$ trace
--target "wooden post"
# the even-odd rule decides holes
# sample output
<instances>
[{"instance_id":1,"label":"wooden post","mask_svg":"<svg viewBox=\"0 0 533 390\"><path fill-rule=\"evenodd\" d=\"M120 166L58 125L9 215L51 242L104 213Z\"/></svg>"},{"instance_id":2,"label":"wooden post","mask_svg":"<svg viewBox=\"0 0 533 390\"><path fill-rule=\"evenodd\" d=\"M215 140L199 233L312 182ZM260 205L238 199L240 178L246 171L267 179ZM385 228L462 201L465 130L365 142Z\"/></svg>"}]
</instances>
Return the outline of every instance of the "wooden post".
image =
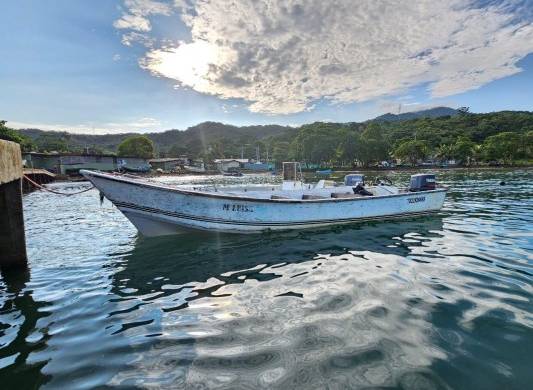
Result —
<instances>
[{"instance_id":1,"label":"wooden post","mask_svg":"<svg viewBox=\"0 0 533 390\"><path fill-rule=\"evenodd\" d=\"M22 162L20 146L13 142L0 140L0 268L4 269L8 268L27 267L27 262L22 202Z\"/></svg>"}]
</instances>

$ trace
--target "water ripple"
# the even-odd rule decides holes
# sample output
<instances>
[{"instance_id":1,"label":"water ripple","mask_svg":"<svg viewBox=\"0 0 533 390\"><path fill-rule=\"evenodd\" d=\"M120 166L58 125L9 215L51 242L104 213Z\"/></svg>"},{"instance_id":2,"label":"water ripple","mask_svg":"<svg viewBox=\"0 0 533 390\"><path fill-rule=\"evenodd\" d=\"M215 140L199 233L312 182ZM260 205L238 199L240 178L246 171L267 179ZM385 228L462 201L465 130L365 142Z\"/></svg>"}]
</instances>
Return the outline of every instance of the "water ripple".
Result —
<instances>
[{"instance_id":1,"label":"water ripple","mask_svg":"<svg viewBox=\"0 0 533 390\"><path fill-rule=\"evenodd\" d=\"M100 207L96 190L66 199L39 191L24 197L30 271L26 273L3 273L0 279L0 382L3 388L94 388L98 387L255 389L260 388L400 388L404 389L495 388L522 389L531 386L530 364L533 347L533 233L532 171L470 171L438 172L439 179L451 187L444 209L434 216L390 222L368 223L322 230L248 236L218 235L191 235L150 239L138 237L135 230L108 201ZM229 178L195 177L193 185L225 184ZM268 176L256 176L239 179L261 184L272 179ZM193 178L163 178L180 185ZM393 173L394 181L407 181L406 173Z\"/></svg>"}]
</instances>

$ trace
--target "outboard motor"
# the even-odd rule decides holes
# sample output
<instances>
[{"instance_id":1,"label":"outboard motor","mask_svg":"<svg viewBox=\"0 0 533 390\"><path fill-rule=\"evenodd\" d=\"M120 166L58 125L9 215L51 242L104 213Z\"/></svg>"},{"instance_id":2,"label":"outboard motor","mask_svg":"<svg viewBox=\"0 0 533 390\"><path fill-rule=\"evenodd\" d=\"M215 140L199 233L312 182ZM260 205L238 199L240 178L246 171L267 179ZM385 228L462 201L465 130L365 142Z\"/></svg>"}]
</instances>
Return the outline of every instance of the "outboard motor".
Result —
<instances>
[{"instance_id":1,"label":"outboard motor","mask_svg":"<svg viewBox=\"0 0 533 390\"><path fill-rule=\"evenodd\" d=\"M436 182L434 174L417 174L411 176L410 181L409 191L413 192L433 190L436 188Z\"/></svg>"},{"instance_id":2,"label":"outboard motor","mask_svg":"<svg viewBox=\"0 0 533 390\"><path fill-rule=\"evenodd\" d=\"M365 178L363 174L349 174L345 176L344 181L344 185L347 186L356 186L360 182L363 186L365 183Z\"/></svg>"}]
</instances>

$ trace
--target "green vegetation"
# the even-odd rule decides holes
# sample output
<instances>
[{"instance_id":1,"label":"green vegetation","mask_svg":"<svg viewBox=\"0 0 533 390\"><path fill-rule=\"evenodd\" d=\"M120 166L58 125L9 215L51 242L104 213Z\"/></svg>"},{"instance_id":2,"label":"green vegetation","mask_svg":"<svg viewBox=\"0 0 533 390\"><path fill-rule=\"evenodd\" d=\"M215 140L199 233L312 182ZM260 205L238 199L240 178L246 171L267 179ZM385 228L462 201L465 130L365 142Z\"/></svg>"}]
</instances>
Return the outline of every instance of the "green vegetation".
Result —
<instances>
[{"instance_id":1,"label":"green vegetation","mask_svg":"<svg viewBox=\"0 0 533 390\"><path fill-rule=\"evenodd\" d=\"M137 136L132 136L127 138L119 144L117 151L119 156L139 157L148 159L154 157L154 147L153 143L151 139L142 135Z\"/></svg>"},{"instance_id":2,"label":"green vegetation","mask_svg":"<svg viewBox=\"0 0 533 390\"><path fill-rule=\"evenodd\" d=\"M418 161L425 159L428 155L430 150L426 141L420 140L411 140L409 141L405 141L400 144L395 148L394 152L394 156L399 159L406 161L409 161L411 165L415 166Z\"/></svg>"},{"instance_id":3,"label":"green vegetation","mask_svg":"<svg viewBox=\"0 0 533 390\"><path fill-rule=\"evenodd\" d=\"M482 149L485 159L492 160L501 161L508 164L512 164L516 156L524 156L524 147L525 137L523 137L518 134L511 132L504 132L488 137L483 144Z\"/></svg>"},{"instance_id":4,"label":"green vegetation","mask_svg":"<svg viewBox=\"0 0 533 390\"><path fill-rule=\"evenodd\" d=\"M395 121L371 121L363 123L314 123L300 127L296 136L290 144L285 158L329 166L370 166L385 160L398 159L405 164L414 165L427 159L438 161L454 160L461 165L469 165L483 163L513 164L519 161L527 163L533 161L533 112L501 112L485 114L471 114L466 106L458 110L458 115Z\"/></svg>"},{"instance_id":5,"label":"green vegetation","mask_svg":"<svg viewBox=\"0 0 533 390\"><path fill-rule=\"evenodd\" d=\"M0 120L0 139L15 142L21 145L21 151L28 151L32 150L35 146L31 138L24 135L17 131L6 126L6 120Z\"/></svg>"},{"instance_id":6,"label":"green vegetation","mask_svg":"<svg viewBox=\"0 0 533 390\"><path fill-rule=\"evenodd\" d=\"M423 160L445 161L454 160L461 165L473 165L483 163L496 163L500 164L531 163L533 159L533 112L506 111L483 114L471 114L466 106L458 110L440 108L431 110L432 117L424 117L421 113L387 114L370 121L359 123L327 123L319 122L303 125L297 128L276 125L239 127L213 122L205 122L183 131L171 130L159 133L149 133L141 137L153 141L153 150L145 140L142 144L148 149L127 149L119 144L131 137L139 138L136 134L87 135L61 132L45 132L33 129L16 132L32 139L36 150L82 152L89 146L92 151L127 154L148 155L152 153L162 157L188 156L209 161L216 158L238 158L242 155L246 158L255 157L258 149L262 160L268 158L277 162L295 160L315 165L343 167L371 166L383 161L400 159L402 164L416 164ZM434 116L440 113L450 113L455 115Z\"/></svg>"}]
</instances>

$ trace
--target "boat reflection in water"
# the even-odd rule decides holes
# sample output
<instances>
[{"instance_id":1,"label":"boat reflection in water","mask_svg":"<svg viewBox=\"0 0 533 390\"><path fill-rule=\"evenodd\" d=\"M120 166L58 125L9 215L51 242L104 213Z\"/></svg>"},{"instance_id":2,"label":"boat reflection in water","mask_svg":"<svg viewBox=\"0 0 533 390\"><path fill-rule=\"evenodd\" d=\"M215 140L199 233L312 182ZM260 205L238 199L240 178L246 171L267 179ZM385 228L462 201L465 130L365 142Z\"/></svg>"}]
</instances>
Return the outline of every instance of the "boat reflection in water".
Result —
<instances>
[{"instance_id":1,"label":"boat reflection in water","mask_svg":"<svg viewBox=\"0 0 533 390\"><path fill-rule=\"evenodd\" d=\"M112 291L117 297L115 320L123 318L125 323L117 331L151 338L150 347L139 352L129 371L118 373L110 383L146 384L146 377L166 378L173 386L242 387L250 386L288 388L324 385L336 377L336 370L345 371L337 380L339 384L354 386L367 383L362 370L376 370L372 380L377 384L391 384L393 370L409 370L408 363L425 366L444 354L422 348L430 343L425 332L426 319L407 310L409 305L431 305L418 299L411 283L397 281L412 279L417 266L416 256L408 260L424 242L440 238L443 224L441 215L394 222L375 222L315 231L277 233L251 236L200 234L181 235L179 241L173 237L139 238L133 250L124 256L114 277ZM344 370L336 364L349 364Z\"/></svg>"},{"instance_id":2,"label":"boat reflection in water","mask_svg":"<svg viewBox=\"0 0 533 390\"><path fill-rule=\"evenodd\" d=\"M153 279L164 274L166 280L160 283L185 284L196 281L205 281L212 277L218 277L227 272L255 268L261 264L261 269L275 264L304 262L313 259L319 254L339 255L352 251L369 251L406 257L411 251L408 245L399 245L398 238L411 233L425 237L433 235L440 237L436 232L443 230L442 216L437 215L393 221L368 222L302 232L289 231L258 235L242 235L203 233L199 232L179 235L179 240L171 236L148 238L139 236L133 250L124 257L126 267L115 275L117 279L127 279L126 286L142 291L147 288L153 289ZM243 283L239 279L233 278L236 283ZM150 280L151 285L145 285ZM259 270L253 272L258 274Z\"/></svg>"}]
</instances>

